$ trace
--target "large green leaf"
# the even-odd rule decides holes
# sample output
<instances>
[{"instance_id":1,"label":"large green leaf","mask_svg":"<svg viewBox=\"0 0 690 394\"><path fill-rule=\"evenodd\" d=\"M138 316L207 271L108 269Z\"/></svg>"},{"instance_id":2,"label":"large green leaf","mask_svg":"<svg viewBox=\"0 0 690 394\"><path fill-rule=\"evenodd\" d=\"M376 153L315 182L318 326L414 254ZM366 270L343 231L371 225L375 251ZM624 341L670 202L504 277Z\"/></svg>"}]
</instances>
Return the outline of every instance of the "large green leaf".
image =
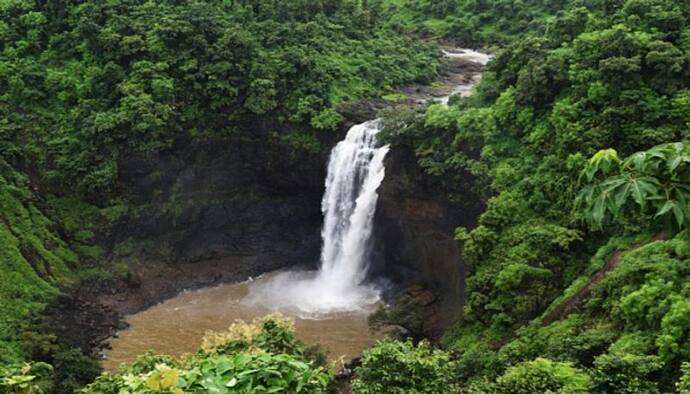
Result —
<instances>
[{"instance_id":1,"label":"large green leaf","mask_svg":"<svg viewBox=\"0 0 690 394\"><path fill-rule=\"evenodd\" d=\"M598 225L602 224L604 220L606 208L606 196L602 192L597 198L594 202L593 206L590 212L591 216L592 222Z\"/></svg>"},{"instance_id":2,"label":"large green leaf","mask_svg":"<svg viewBox=\"0 0 690 394\"><path fill-rule=\"evenodd\" d=\"M624 160L618 174L614 174L598 183L586 185L581 189L576 201L576 206L585 210L585 218L594 225L601 226L609 212L615 217L621 214L624 207L631 202L638 206L642 215L652 214L654 219L672 215L669 219L674 221L678 229L682 229L690 218L690 208L687 203L690 198L690 167L683 164L690 163L690 145L685 142L659 145L647 151L635 153ZM603 163L612 163L613 153L602 150L591 159L582 175L591 181L602 168Z\"/></svg>"},{"instance_id":3,"label":"large green leaf","mask_svg":"<svg viewBox=\"0 0 690 394\"><path fill-rule=\"evenodd\" d=\"M643 209L645 208L649 198L650 199L658 198L660 182L653 177L647 176L642 177L638 178L629 177L631 194L635 202Z\"/></svg>"},{"instance_id":4,"label":"large green leaf","mask_svg":"<svg viewBox=\"0 0 690 394\"><path fill-rule=\"evenodd\" d=\"M679 228L682 228L685 220L686 212L686 207L681 206L678 202L674 202L673 207L673 213Z\"/></svg>"}]
</instances>

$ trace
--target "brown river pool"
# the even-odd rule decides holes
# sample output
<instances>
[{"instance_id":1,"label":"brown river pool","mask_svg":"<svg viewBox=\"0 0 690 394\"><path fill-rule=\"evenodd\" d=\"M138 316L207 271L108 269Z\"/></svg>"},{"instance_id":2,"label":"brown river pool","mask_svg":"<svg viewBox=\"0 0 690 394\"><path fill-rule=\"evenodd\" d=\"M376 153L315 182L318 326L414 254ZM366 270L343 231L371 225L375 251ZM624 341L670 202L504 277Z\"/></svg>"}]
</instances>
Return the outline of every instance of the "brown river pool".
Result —
<instances>
[{"instance_id":1,"label":"brown river pool","mask_svg":"<svg viewBox=\"0 0 690 394\"><path fill-rule=\"evenodd\" d=\"M106 370L115 371L121 363L133 362L137 356L149 350L174 356L180 356L197 350L206 331L218 331L225 330L238 319L249 321L276 311L270 309L242 302L249 293L250 286L254 286L270 279L271 275L266 275L251 282L219 286L195 291L185 292L169 300L126 318L130 326L110 341L111 350L106 351L103 366ZM319 344L327 352L329 360L338 365L340 360L348 361L385 336L382 332L372 332L369 328L367 318L377 306L373 306L369 309L356 312L323 314L317 319L301 318L289 312L280 311L283 315L291 317L295 320L296 336L308 345Z\"/></svg>"}]
</instances>

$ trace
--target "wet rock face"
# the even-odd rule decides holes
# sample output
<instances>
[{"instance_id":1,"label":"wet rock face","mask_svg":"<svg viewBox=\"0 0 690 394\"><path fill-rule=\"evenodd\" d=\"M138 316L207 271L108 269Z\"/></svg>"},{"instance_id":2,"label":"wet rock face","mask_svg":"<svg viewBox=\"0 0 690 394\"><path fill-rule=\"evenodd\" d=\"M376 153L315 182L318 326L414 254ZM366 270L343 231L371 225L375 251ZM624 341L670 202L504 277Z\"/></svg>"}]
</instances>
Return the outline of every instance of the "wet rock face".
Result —
<instances>
[{"instance_id":1,"label":"wet rock face","mask_svg":"<svg viewBox=\"0 0 690 394\"><path fill-rule=\"evenodd\" d=\"M380 195L375 219L376 223L377 253L380 257L374 271L390 277L400 288L420 288L433 289L439 296L425 307L425 320L432 324L425 325L423 334L433 336L462 316L465 268L462 261L458 242L454 238L454 231L457 226L474 227L482 209L480 201L465 201L461 204L449 201L445 190L421 170L411 149L404 147L394 147L389 154L386 164L386 177L379 191Z\"/></svg>"},{"instance_id":2,"label":"wet rock face","mask_svg":"<svg viewBox=\"0 0 690 394\"><path fill-rule=\"evenodd\" d=\"M124 160L120 165L122 184L133 208L127 218L114 229L112 240L115 253L130 253L150 259L160 259L173 262L186 262L240 256L267 271L293 264L316 264L319 252L320 202L324 187L326 154L299 151L295 148L265 139L257 139L198 144L182 143L170 150L151 157L134 157Z\"/></svg>"}]
</instances>

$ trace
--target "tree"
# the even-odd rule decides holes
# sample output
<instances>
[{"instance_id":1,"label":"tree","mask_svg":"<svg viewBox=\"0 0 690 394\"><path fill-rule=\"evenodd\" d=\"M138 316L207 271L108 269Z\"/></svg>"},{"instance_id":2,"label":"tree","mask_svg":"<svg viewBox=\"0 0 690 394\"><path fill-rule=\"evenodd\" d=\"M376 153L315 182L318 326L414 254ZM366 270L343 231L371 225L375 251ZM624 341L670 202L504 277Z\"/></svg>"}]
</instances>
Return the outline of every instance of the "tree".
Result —
<instances>
[{"instance_id":1,"label":"tree","mask_svg":"<svg viewBox=\"0 0 690 394\"><path fill-rule=\"evenodd\" d=\"M590 377L584 372L576 368L569 363L556 362L543 358L538 358L534 360L516 365L507 370L487 392L494 394L525 394L542 393L583 394L591 392L592 384Z\"/></svg>"},{"instance_id":2,"label":"tree","mask_svg":"<svg viewBox=\"0 0 690 394\"><path fill-rule=\"evenodd\" d=\"M662 368L662 364L656 356L641 356L630 354L603 354L595 359L594 363L593 378L595 385L595 393L620 394L651 394L660 392L657 386L650 375Z\"/></svg>"},{"instance_id":3,"label":"tree","mask_svg":"<svg viewBox=\"0 0 690 394\"><path fill-rule=\"evenodd\" d=\"M404 342L387 339L364 352L362 359L362 365L355 370L356 377L352 384L353 393L360 394L378 394L428 393L428 394L457 392L458 387L455 382L454 375L455 364L450 358L449 354L441 350L435 349L426 341L422 341L416 346L409 340Z\"/></svg>"}]
</instances>

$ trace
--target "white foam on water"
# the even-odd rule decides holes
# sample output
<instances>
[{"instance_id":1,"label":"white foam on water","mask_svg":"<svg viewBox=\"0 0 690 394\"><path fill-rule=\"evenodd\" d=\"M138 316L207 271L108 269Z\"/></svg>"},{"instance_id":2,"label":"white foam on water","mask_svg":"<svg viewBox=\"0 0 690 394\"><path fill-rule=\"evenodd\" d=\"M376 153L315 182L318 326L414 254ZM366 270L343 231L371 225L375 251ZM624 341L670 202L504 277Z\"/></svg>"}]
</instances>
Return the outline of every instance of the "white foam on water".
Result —
<instances>
[{"instance_id":1,"label":"white foam on water","mask_svg":"<svg viewBox=\"0 0 690 394\"><path fill-rule=\"evenodd\" d=\"M493 55L481 52L470 49L458 49L446 50L442 50L445 57L466 60L474 63L478 63L482 65L487 65L493 58Z\"/></svg>"}]
</instances>

